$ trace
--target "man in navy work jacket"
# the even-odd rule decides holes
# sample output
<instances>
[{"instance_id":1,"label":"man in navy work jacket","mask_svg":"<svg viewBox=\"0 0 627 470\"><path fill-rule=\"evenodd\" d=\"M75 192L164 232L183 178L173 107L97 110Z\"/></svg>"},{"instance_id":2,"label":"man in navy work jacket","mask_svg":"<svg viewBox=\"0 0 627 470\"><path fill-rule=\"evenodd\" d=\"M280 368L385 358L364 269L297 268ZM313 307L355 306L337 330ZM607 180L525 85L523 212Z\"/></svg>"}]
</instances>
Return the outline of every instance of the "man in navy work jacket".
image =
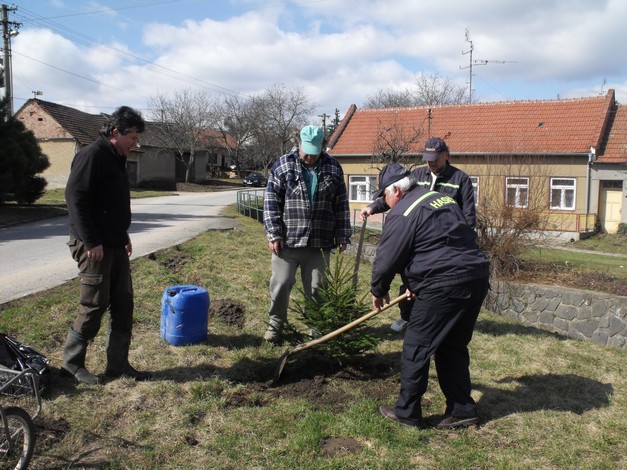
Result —
<instances>
[{"instance_id":1,"label":"man in navy work jacket","mask_svg":"<svg viewBox=\"0 0 627 470\"><path fill-rule=\"evenodd\" d=\"M439 384L446 399L445 417L437 424L437 428L452 428L477 424L479 420L476 404L471 396L468 347L481 306L489 288L489 262L476 243L476 234L466 221L460 207L452 197L418 186L409 171L395 163L385 166L380 175L378 196L383 196L390 210L385 223L372 271L371 289L374 309L380 309L389 299L389 287L395 275L399 274L414 300L404 338L401 359L401 390L395 406L381 406L380 411L383 416L409 426L423 427L421 399L427 388L430 357L434 355Z\"/></svg>"},{"instance_id":2,"label":"man in navy work jacket","mask_svg":"<svg viewBox=\"0 0 627 470\"><path fill-rule=\"evenodd\" d=\"M449 150L447 144L440 138L432 137L425 144L422 155L422 159L427 164L418 167L412 171L412 175L415 179L418 186L450 196L454 199L462 210L465 219L470 227L475 228L476 224L476 213L473 187L469 177L466 173L449 163ZM391 324L391 329L399 333L404 331L412 305L410 301L403 301L399 304L400 312L400 318ZM383 198L379 197L361 211L362 219L366 218L370 215L384 212L390 209ZM406 290L403 285L401 291Z\"/></svg>"},{"instance_id":3,"label":"man in navy work jacket","mask_svg":"<svg viewBox=\"0 0 627 470\"><path fill-rule=\"evenodd\" d=\"M311 297L322 280L333 248L338 248L340 252L346 248L352 233L346 187L341 165L323 150L324 132L320 126L305 126L300 133L300 145L282 157L272 166L268 180L264 202L264 223L269 248L272 253L272 274L270 282L271 302L269 312L269 326L263 337L269 342L278 342L286 319L290 293L295 282L296 270L300 267L304 293Z\"/></svg>"},{"instance_id":4,"label":"man in navy work jacket","mask_svg":"<svg viewBox=\"0 0 627 470\"><path fill-rule=\"evenodd\" d=\"M75 155L66 187L65 194L69 214L70 236L68 244L72 257L78 263L80 284L80 303L77 316L69 329L64 348L62 373L72 376L79 382L93 385L100 382L99 377L86 369L85 362L87 347L99 331L103 315L108 311L110 315L105 376L115 378L125 375L140 381L150 379L150 373L135 370L127 361L131 339L134 303L129 257L132 253L132 246L128 233L131 221L130 190L125 158L131 150L139 145L138 140L145 127L145 122L140 113L124 105L115 111L105 123L98 138Z\"/></svg>"}]
</instances>

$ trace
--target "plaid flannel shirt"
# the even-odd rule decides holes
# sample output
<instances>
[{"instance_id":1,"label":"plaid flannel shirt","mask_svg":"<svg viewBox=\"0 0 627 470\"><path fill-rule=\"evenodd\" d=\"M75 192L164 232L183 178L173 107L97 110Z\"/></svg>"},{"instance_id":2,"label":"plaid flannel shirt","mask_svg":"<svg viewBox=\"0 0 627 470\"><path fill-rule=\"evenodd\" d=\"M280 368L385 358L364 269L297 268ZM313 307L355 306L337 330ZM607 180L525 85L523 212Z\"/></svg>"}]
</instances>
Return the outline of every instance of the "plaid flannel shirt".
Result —
<instances>
[{"instance_id":1,"label":"plaid flannel shirt","mask_svg":"<svg viewBox=\"0 0 627 470\"><path fill-rule=\"evenodd\" d=\"M350 214L343 171L340 165L334 158L323 152L318 162L318 182L314 196L314 203L312 208L302 172L300 155L297 148L279 159L271 168L264 200L264 226L269 241L284 240L287 247L333 248L340 244L349 244L351 235Z\"/></svg>"}]
</instances>

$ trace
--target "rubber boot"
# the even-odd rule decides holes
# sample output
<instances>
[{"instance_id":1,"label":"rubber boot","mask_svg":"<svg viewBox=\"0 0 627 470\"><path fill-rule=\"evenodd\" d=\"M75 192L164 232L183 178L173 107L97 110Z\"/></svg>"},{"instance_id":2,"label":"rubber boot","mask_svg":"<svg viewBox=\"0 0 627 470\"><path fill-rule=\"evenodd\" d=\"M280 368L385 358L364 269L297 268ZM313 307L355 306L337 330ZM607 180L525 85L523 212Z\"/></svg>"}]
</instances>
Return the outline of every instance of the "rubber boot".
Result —
<instances>
[{"instance_id":1,"label":"rubber boot","mask_svg":"<svg viewBox=\"0 0 627 470\"><path fill-rule=\"evenodd\" d=\"M100 383L99 377L89 372L85 366L85 359L88 342L83 335L76 332L70 326L64 348L64 361L61 370L62 374L74 377L78 382L93 385Z\"/></svg>"},{"instance_id":2,"label":"rubber boot","mask_svg":"<svg viewBox=\"0 0 627 470\"><path fill-rule=\"evenodd\" d=\"M138 381L145 381L151 379L151 374L148 372L135 370L128 362L128 357L131 339L131 332L122 332L110 331L109 334L107 348L107 366L105 372L106 377L115 379L124 376L132 378Z\"/></svg>"}]
</instances>

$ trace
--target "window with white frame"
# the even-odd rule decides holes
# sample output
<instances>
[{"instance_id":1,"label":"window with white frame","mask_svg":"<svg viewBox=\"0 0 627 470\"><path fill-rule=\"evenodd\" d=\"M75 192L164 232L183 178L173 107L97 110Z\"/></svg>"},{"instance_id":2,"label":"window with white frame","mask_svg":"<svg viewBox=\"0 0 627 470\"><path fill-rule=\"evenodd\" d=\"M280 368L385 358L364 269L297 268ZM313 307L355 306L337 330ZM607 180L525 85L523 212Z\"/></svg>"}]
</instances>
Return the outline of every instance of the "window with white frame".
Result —
<instances>
[{"instance_id":1,"label":"window with white frame","mask_svg":"<svg viewBox=\"0 0 627 470\"><path fill-rule=\"evenodd\" d=\"M349 175L349 200L352 202L369 202L373 200L372 195L377 189L377 176L361 175Z\"/></svg>"},{"instance_id":2,"label":"window with white frame","mask_svg":"<svg viewBox=\"0 0 627 470\"><path fill-rule=\"evenodd\" d=\"M475 176L469 176L472 185L474 196L475 205L479 203L479 177Z\"/></svg>"},{"instance_id":3,"label":"window with white frame","mask_svg":"<svg viewBox=\"0 0 627 470\"><path fill-rule=\"evenodd\" d=\"M557 210L575 210L575 202L576 180L573 178L559 178L551 178L550 183L550 208Z\"/></svg>"},{"instance_id":4,"label":"window with white frame","mask_svg":"<svg viewBox=\"0 0 627 470\"><path fill-rule=\"evenodd\" d=\"M525 177L506 177L506 203L511 206L521 208L525 208L528 206L529 186L529 178Z\"/></svg>"}]
</instances>

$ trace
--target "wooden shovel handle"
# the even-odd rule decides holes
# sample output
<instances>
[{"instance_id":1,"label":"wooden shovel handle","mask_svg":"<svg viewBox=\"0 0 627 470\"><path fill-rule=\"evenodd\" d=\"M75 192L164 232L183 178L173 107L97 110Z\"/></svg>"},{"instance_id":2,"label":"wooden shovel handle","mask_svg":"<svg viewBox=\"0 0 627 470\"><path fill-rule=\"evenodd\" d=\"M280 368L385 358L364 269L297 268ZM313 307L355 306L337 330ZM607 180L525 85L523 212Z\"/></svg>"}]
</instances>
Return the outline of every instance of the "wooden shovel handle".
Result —
<instances>
[{"instance_id":1,"label":"wooden shovel handle","mask_svg":"<svg viewBox=\"0 0 627 470\"><path fill-rule=\"evenodd\" d=\"M356 287L358 279L358 272L362 255L363 245L364 240L365 236L365 232L367 223L367 218L364 218L360 231L358 246L356 255L354 271L353 278L353 287Z\"/></svg>"},{"instance_id":2,"label":"wooden shovel handle","mask_svg":"<svg viewBox=\"0 0 627 470\"><path fill-rule=\"evenodd\" d=\"M404 293L385 305L379 310L374 310L355 320L323 336L302 344L295 346L294 349L289 352L290 355L298 351L304 350L327 341L351 329L357 325L367 320L381 312L398 303L407 298L407 293Z\"/></svg>"}]
</instances>

